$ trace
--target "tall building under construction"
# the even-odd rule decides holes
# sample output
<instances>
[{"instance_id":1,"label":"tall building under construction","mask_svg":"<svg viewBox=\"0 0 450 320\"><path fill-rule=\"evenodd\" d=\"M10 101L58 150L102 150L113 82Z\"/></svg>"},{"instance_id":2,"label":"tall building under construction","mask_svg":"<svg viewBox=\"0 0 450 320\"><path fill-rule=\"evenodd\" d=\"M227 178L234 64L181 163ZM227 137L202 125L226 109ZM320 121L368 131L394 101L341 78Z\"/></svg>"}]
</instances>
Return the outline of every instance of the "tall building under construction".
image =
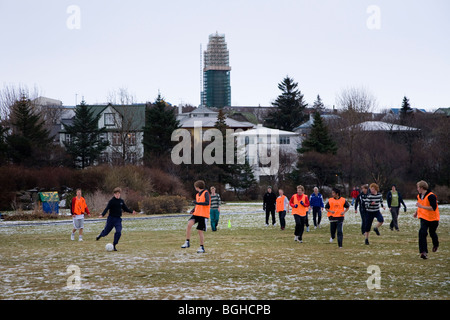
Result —
<instances>
[{"instance_id":1,"label":"tall building under construction","mask_svg":"<svg viewBox=\"0 0 450 320\"><path fill-rule=\"evenodd\" d=\"M209 35L209 41L207 46L207 50L204 51L203 79L202 104L208 107L222 108L226 106L231 106L231 95L230 74L231 68L229 65L229 53L225 39L225 35L216 33Z\"/></svg>"}]
</instances>

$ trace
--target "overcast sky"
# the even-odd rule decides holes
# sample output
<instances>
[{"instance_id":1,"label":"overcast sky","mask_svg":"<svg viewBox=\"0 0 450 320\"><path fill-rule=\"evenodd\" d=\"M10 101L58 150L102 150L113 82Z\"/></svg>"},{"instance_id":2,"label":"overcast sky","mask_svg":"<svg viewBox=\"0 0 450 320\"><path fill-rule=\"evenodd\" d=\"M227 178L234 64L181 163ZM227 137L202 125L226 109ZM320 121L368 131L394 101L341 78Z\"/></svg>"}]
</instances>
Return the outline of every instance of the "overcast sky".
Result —
<instances>
[{"instance_id":1,"label":"overcast sky","mask_svg":"<svg viewBox=\"0 0 450 320\"><path fill-rule=\"evenodd\" d=\"M388 1L374 0L221 0L168 0L164 1L64 0L0 0L0 85L18 85L37 86L43 96L62 100L64 105L74 105L76 93L80 102L82 95L89 104L105 102L109 91L124 87L141 102L154 101L159 91L172 104L187 103L197 106L200 102L200 43L206 48L209 34L217 32L225 35L230 53L232 106L269 106L280 92L276 85L287 75L294 78L308 103L312 104L319 93L327 107L336 104L336 95L347 87L364 87L376 97L378 108L400 107L403 96L409 97L412 106L429 110L450 106L450 0L392 0Z\"/></svg>"}]
</instances>

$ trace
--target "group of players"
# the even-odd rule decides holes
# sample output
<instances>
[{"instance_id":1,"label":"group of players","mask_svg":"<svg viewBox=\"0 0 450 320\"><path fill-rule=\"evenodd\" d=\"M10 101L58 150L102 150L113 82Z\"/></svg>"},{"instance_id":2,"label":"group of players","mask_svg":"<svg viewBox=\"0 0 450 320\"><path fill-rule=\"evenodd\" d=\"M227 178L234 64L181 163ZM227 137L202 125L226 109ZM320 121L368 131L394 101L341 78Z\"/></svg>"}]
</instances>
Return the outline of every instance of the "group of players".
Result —
<instances>
[{"instance_id":1,"label":"group of players","mask_svg":"<svg viewBox=\"0 0 450 320\"><path fill-rule=\"evenodd\" d=\"M275 196L270 186L263 198L263 208L266 212L266 226L269 226L269 218L272 214L272 225L276 225L275 210L279 215L281 230L285 229L285 217L290 208L295 221L294 240L302 244L305 226L309 232L308 215L312 210L315 229L320 227L322 210L326 210L330 225L330 242L333 242L337 235L338 248L343 248L343 224L346 212L350 209L350 205L337 188L332 189L331 196L325 205L322 195L318 192L318 188L314 188L314 192L309 198L305 193L305 188L299 184L296 193L288 200L282 189L279 189L279 197ZM439 224L439 209L436 195L430 191L427 183L424 180L417 182L417 201L414 216L420 220L419 241L420 258L428 259L427 237L429 232L433 245L432 251L436 252L439 246L438 237L436 231ZM379 208L384 208L382 196L377 184L373 183L369 186L364 185L361 192L355 202L355 214L359 205L361 217L361 231L365 238L365 244L369 246L369 235L372 228L373 219L377 219L377 225L372 230L380 236L379 227L385 222ZM186 239L181 248L185 249L190 247L191 228L196 224L199 236L200 246L197 252L204 253L204 234L211 210L211 197L203 180L199 180L194 183L194 187L197 193L186 230ZM135 214L137 213L129 209L120 196L121 192L120 187L113 190L114 195L100 216L104 217L109 210L109 214L103 231L96 237L96 241L108 235L113 228L115 228L114 240L113 245L115 250L121 236L122 224L121 216L123 211ZM81 195L81 190L77 188L77 195L72 199L71 212L73 216L73 228L71 237L74 241L75 231L79 230L79 240L82 241L83 222L85 213L89 214L86 202ZM390 228L398 230L397 215L401 203L406 213L406 207L394 185L388 196L388 205L393 217ZM213 224L217 225L218 217Z\"/></svg>"},{"instance_id":2,"label":"group of players","mask_svg":"<svg viewBox=\"0 0 450 320\"><path fill-rule=\"evenodd\" d=\"M324 205L324 200L316 186L308 199L303 186L299 185L296 193L288 201L282 189L279 189L279 197L275 196L270 185L263 199L263 208L266 213L266 226L268 226L270 216L272 216L272 225L276 225L275 212L278 212L281 229L284 230L286 213L291 208L295 223L294 240L302 243L302 237L305 227L309 232L308 213L313 212L314 229L320 227L322 212L325 208L330 224L330 243L334 241L337 232L337 242L340 249L343 245L343 225L345 214L350 208L350 204L342 197L339 189L333 188L328 202ZM440 220L437 196L429 190L428 183L422 180L416 183L418 194L414 217L420 219L419 242L419 252L422 259L428 259L427 237L429 232L433 245L432 251L436 252L439 246L438 236L436 232ZM382 195L377 184L361 185L361 191L354 200L356 214L359 205L361 220L361 232L365 238L365 244L369 246L369 235L375 218L378 224L372 229L376 234L380 235L379 229L384 222L381 208L385 211ZM398 222L399 207L403 205L405 213L407 208L400 194L394 184L387 195L388 206L392 216L392 220L390 224L390 229L399 231Z\"/></svg>"}]
</instances>

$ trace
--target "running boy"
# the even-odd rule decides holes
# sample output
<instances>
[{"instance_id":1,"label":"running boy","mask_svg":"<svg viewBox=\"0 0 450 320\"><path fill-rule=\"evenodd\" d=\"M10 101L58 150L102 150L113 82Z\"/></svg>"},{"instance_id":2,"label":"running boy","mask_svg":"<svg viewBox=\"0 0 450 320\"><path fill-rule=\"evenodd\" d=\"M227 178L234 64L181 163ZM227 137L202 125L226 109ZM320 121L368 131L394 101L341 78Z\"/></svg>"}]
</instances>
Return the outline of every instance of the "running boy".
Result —
<instances>
[{"instance_id":1,"label":"running boy","mask_svg":"<svg viewBox=\"0 0 450 320\"><path fill-rule=\"evenodd\" d=\"M361 231L362 235L365 235L365 231L366 217L367 216L366 211L366 207L365 202L367 198L368 194L368 190L369 186L365 184L361 186L361 192L356 199L354 210L355 208L355 213L357 213L358 207L359 204L359 208L361 219Z\"/></svg>"},{"instance_id":2,"label":"running boy","mask_svg":"<svg viewBox=\"0 0 450 320\"><path fill-rule=\"evenodd\" d=\"M418 193L416 207L417 205L417 210L413 216L420 219L419 242L419 247L420 257L427 260L428 256L427 240L428 230L432 240L433 246L432 251L436 252L439 246L438 236L436 232L439 224L440 217L436 194L428 190L428 185L424 180L417 182L417 189Z\"/></svg>"},{"instance_id":3,"label":"running boy","mask_svg":"<svg viewBox=\"0 0 450 320\"><path fill-rule=\"evenodd\" d=\"M196 223L198 224L197 227L200 242L200 246L196 253L205 253L204 244L204 233L206 230L207 219L210 217L210 208L211 202L210 195L205 188L205 181L199 180L194 183L194 187L197 192L196 196L196 200L194 202L195 206L193 210L191 211L192 215L188 222L186 230L186 239L185 243L180 248L190 248L190 239L192 226Z\"/></svg>"},{"instance_id":4,"label":"running boy","mask_svg":"<svg viewBox=\"0 0 450 320\"><path fill-rule=\"evenodd\" d=\"M297 242L302 243L302 236L304 228L307 222L307 214L309 206L309 201L308 196L304 194L305 188L301 185L297 185L297 193L292 196L289 203L292 208L292 214L294 217L296 223L295 228L294 234L295 236L294 241L299 241Z\"/></svg>"},{"instance_id":5,"label":"running boy","mask_svg":"<svg viewBox=\"0 0 450 320\"><path fill-rule=\"evenodd\" d=\"M376 183L372 183L369 187L370 191L365 201L366 209L366 216L365 239L365 244L369 246L369 235L374 218L376 218L378 222L376 226L373 230L378 236L381 235L378 228L384 223L384 219L380 211L380 206L385 210L381 193L379 193L379 187Z\"/></svg>"},{"instance_id":6,"label":"running boy","mask_svg":"<svg viewBox=\"0 0 450 320\"><path fill-rule=\"evenodd\" d=\"M97 242L101 237L107 236L114 227L115 229L114 240L113 244L114 248L114 251L117 251L116 246L118 243L121 236L122 226L122 220L121 218L122 214L122 210L136 215L136 212L129 209L126 205L123 199L121 199L121 189L117 187L113 190L114 195L112 199L108 203L106 207L102 213L101 213L100 217L104 217L109 209L109 214L104 228L100 234L96 238Z\"/></svg>"},{"instance_id":7,"label":"running boy","mask_svg":"<svg viewBox=\"0 0 450 320\"><path fill-rule=\"evenodd\" d=\"M289 210L289 202L288 198L284 195L284 191L280 188L278 191L279 195L276 200L276 211L278 212L279 216L281 230L284 230L286 225L285 218L286 214Z\"/></svg>"},{"instance_id":8,"label":"running boy","mask_svg":"<svg viewBox=\"0 0 450 320\"><path fill-rule=\"evenodd\" d=\"M324 204L322 195L319 193L319 189L316 187L314 187L314 191L310 196L310 200L309 198L311 209L312 207L313 215L313 219L314 227L315 229L319 227L320 229L320 224L322 216L322 211L324 208Z\"/></svg>"},{"instance_id":9,"label":"running boy","mask_svg":"<svg viewBox=\"0 0 450 320\"><path fill-rule=\"evenodd\" d=\"M338 246L342 249L343 241L343 225L345 213L349 210L350 206L346 199L340 196L340 190L336 188L332 188L332 198L329 199L325 207L330 223L330 234L331 232L330 244L334 239L337 231Z\"/></svg>"},{"instance_id":10,"label":"running boy","mask_svg":"<svg viewBox=\"0 0 450 320\"><path fill-rule=\"evenodd\" d=\"M79 241L83 241L82 235L83 237L84 221L84 214L87 213L90 217L90 213L85 200L81 195L82 193L79 187L76 191L76 197L73 198L71 204L71 212L73 219L73 228L71 236L71 240L75 240L75 234L76 230L79 230Z\"/></svg>"},{"instance_id":11,"label":"running boy","mask_svg":"<svg viewBox=\"0 0 450 320\"><path fill-rule=\"evenodd\" d=\"M217 231L217 227L219 222L220 210L221 199L219 194L216 193L216 188L212 185L210 189L211 193L210 195L211 197L210 215L211 223L211 227L212 231Z\"/></svg>"}]
</instances>

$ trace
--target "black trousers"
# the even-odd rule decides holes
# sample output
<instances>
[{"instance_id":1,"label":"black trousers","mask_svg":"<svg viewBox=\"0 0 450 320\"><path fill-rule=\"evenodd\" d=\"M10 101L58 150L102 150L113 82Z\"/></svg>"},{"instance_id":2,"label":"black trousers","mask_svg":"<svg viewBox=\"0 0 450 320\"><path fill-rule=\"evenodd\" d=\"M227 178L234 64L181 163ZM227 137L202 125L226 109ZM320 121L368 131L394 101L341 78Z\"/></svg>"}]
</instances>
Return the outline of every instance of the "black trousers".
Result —
<instances>
[{"instance_id":1,"label":"black trousers","mask_svg":"<svg viewBox=\"0 0 450 320\"><path fill-rule=\"evenodd\" d=\"M114 240L113 244L115 245L118 243L121 236L122 226L122 219L119 217L108 216L106 223L104 228L100 234L100 237L104 237L108 235L111 231L114 227L115 229Z\"/></svg>"},{"instance_id":2,"label":"black trousers","mask_svg":"<svg viewBox=\"0 0 450 320\"><path fill-rule=\"evenodd\" d=\"M321 207L312 207L313 215L313 222L316 227L320 224L322 216L322 212ZM316 219L317 217L317 221Z\"/></svg>"},{"instance_id":3,"label":"black trousers","mask_svg":"<svg viewBox=\"0 0 450 320\"><path fill-rule=\"evenodd\" d=\"M330 229L331 237L333 240L336 236L336 232L337 232L337 236L338 246L341 247L342 247L343 243L343 226L344 218L336 218L330 217Z\"/></svg>"},{"instance_id":4,"label":"black trousers","mask_svg":"<svg viewBox=\"0 0 450 320\"><path fill-rule=\"evenodd\" d=\"M278 212L279 214L280 226L283 230L285 227L286 223L285 221L286 211L280 211Z\"/></svg>"},{"instance_id":5,"label":"black trousers","mask_svg":"<svg viewBox=\"0 0 450 320\"><path fill-rule=\"evenodd\" d=\"M272 224L274 224L276 223L275 216L275 206L271 207L272 206L266 206L266 224L269 224L269 218L270 214L272 217Z\"/></svg>"},{"instance_id":6,"label":"black trousers","mask_svg":"<svg viewBox=\"0 0 450 320\"><path fill-rule=\"evenodd\" d=\"M427 245L427 241L428 231L432 240L433 246L434 247L438 247L439 245L438 236L436 232L437 229L439 224L439 221L429 221L421 218L420 220L419 239L419 251L420 253L424 252L428 253Z\"/></svg>"},{"instance_id":7,"label":"black trousers","mask_svg":"<svg viewBox=\"0 0 450 320\"><path fill-rule=\"evenodd\" d=\"M367 213L365 211L360 209L361 223L361 232L364 236L365 231L366 233L365 227L366 229L366 225Z\"/></svg>"},{"instance_id":8,"label":"black trousers","mask_svg":"<svg viewBox=\"0 0 450 320\"><path fill-rule=\"evenodd\" d=\"M298 236L299 240L302 240L302 236L304 231L304 228L307 223L307 216L301 216L297 214L294 214L295 226L294 236Z\"/></svg>"}]
</instances>

